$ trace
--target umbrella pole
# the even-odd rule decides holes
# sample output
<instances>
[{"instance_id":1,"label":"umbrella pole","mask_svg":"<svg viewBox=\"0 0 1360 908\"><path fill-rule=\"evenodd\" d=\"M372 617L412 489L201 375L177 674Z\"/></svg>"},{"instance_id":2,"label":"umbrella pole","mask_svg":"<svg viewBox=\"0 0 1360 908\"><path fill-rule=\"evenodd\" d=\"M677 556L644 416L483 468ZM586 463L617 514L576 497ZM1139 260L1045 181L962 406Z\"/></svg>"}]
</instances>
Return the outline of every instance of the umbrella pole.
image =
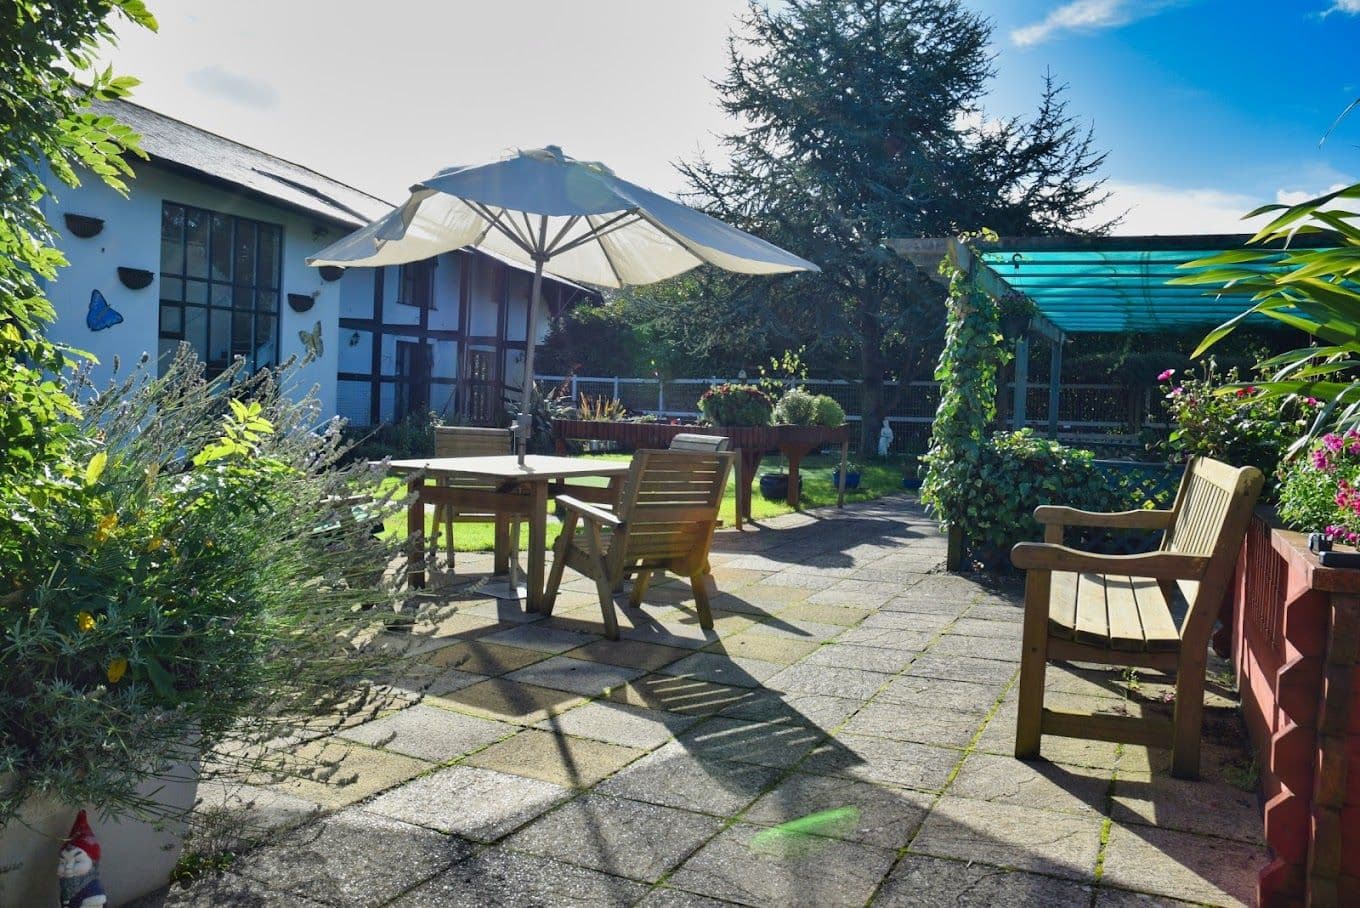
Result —
<instances>
[{"instance_id":1,"label":"umbrella pole","mask_svg":"<svg viewBox=\"0 0 1360 908\"><path fill-rule=\"evenodd\" d=\"M532 400L534 388L533 375L536 341L536 323L541 291L543 267L543 259L536 257L535 268L526 321L526 352L524 366L521 412L517 427L519 464L524 464L532 428L533 413Z\"/></svg>"}]
</instances>

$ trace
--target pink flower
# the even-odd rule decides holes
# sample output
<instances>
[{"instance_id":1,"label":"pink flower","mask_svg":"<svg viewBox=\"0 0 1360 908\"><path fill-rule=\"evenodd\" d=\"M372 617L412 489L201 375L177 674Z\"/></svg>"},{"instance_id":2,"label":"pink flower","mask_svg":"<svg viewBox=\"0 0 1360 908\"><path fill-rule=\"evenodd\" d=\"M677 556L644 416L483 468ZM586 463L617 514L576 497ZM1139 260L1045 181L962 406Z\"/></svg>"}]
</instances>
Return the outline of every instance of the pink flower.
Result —
<instances>
[{"instance_id":1,"label":"pink flower","mask_svg":"<svg viewBox=\"0 0 1360 908\"><path fill-rule=\"evenodd\" d=\"M1156 379L1160 382L1164 382L1170 380L1175 374L1175 369L1167 369L1160 373Z\"/></svg>"},{"instance_id":2,"label":"pink flower","mask_svg":"<svg viewBox=\"0 0 1360 908\"><path fill-rule=\"evenodd\" d=\"M1171 390L1171 391L1168 395L1169 398L1174 398L1179 397L1183 395L1184 391L1183 387L1177 386Z\"/></svg>"},{"instance_id":3,"label":"pink flower","mask_svg":"<svg viewBox=\"0 0 1360 908\"><path fill-rule=\"evenodd\" d=\"M1304 403L1308 406L1315 408L1321 406L1321 402L1317 399L1313 397L1309 396L1304 399Z\"/></svg>"}]
</instances>

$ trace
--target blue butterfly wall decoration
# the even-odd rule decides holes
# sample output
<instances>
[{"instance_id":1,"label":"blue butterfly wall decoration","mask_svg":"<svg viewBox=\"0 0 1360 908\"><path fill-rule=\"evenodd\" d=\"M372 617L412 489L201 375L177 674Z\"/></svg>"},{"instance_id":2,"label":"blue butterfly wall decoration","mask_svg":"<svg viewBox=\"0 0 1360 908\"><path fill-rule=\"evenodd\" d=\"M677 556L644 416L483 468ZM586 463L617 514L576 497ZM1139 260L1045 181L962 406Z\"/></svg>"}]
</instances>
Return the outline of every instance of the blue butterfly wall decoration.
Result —
<instances>
[{"instance_id":1,"label":"blue butterfly wall decoration","mask_svg":"<svg viewBox=\"0 0 1360 908\"><path fill-rule=\"evenodd\" d=\"M100 331L121 323L124 321L123 315L109 305L99 289L92 290L86 318L87 326L91 331Z\"/></svg>"}]
</instances>

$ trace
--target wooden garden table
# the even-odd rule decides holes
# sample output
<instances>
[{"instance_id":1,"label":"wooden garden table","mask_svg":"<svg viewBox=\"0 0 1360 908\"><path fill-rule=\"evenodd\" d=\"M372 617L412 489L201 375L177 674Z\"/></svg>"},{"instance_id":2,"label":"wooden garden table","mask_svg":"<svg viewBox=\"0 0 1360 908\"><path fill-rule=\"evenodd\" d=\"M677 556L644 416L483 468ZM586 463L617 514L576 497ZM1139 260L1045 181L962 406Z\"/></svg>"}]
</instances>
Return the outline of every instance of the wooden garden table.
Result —
<instances>
[{"instance_id":1,"label":"wooden garden table","mask_svg":"<svg viewBox=\"0 0 1360 908\"><path fill-rule=\"evenodd\" d=\"M629 462L535 455L527 455L523 464L513 455L398 460L390 463L392 472L408 476L408 490L412 496L407 515L408 582L414 589L425 586L424 552L425 505L444 504L466 511L486 512L525 517L530 525L527 553L527 603L530 610L538 611L542 605L545 579L547 502L550 487L574 478L605 477L617 484L630 469ZM492 491L438 485L439 480L457 477L488 480L499 485ZM499 567L508 556L501 534L497 534L496 560Z\"/></svg>"}]
</instances>

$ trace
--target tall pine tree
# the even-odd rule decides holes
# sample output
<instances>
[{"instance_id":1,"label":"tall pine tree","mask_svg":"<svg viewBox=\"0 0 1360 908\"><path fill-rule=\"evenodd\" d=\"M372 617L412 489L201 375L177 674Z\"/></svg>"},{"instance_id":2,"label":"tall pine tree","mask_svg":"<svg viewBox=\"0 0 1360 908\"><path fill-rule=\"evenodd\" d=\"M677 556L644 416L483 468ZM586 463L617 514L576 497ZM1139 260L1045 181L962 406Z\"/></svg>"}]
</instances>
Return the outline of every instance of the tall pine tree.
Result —
<instances>
[{"instance_id":1,"label":"tall pine tree","mask_svg":"<svg viewBox=\"0 0 1360 908\"><path fill-rule=\"evenodd\" d=\"M712 213L819 263L823 273L775 280L732 280L725 285L731 319L783 326L791 343L812 342L833 359L856 361L863 386L864 450L871 450L880 424L901 391L886 388L885 381L909 382L928 373L943 329L943 289L925 272L893 253L884 242L895 237L940 237L986 226L1010 236L1073 231L1106 198L1097 172L1105 157L1068 113L1060 85L1046 78L1034 118L983 121L981 102L992 70L988 47L992 25L956 0L789 0L777 6L752 2L738 30L728 39L728 75L717 84L724 108L742 127L721 139L729 160L721 165L702 159L680 165L699 203Z\"/></svg>"}]
</instances>

